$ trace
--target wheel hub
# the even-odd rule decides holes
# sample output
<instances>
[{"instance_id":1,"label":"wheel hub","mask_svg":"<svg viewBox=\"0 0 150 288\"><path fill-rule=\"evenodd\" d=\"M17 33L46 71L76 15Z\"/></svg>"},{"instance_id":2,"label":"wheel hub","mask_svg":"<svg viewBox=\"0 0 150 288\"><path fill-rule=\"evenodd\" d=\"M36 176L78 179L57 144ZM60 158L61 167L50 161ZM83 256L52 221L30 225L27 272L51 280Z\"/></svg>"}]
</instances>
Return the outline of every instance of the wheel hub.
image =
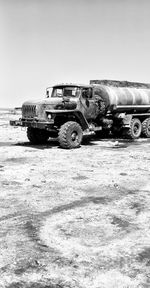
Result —
<instances>
[{"instance_id":1,"label":"wheel hub","mask_svg":"<svg viewBox=\"0 0 150 288\"><path fill-rule=\"evenodd\" d=\"M137 134L139 130L139 125L135 125L133 130L135 134Z\"/></svg>"},{"instance_id":2,"label":"wheel hub","mask_svg":"<svg viewBox=\"0 0 150 288\"><path fill-rule=\"evenodd\" d=\"M150 122L147 128L147 129L150 133Z\"/></svg>"},{"instance_id":3,"label":"wheel hub","mask_svg":"<svg viewBox=\"0 0 150 288\"><path fill-rule=\"evenodd\" d=\"M71 140L74 141L78 141L78 134L74 131L71 135Z\"/></svg>"}]
</instances>

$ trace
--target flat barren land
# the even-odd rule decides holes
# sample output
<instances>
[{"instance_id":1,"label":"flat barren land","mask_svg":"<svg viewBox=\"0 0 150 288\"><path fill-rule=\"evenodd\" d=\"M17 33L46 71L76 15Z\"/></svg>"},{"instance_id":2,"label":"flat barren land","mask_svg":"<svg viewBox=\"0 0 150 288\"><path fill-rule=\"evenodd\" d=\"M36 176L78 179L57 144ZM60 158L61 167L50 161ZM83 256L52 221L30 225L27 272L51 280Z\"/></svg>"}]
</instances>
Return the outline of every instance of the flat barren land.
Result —
<instances>
[{"instance_id":1,"label":"flat barren land","mask_svg":"<svg viewBox=\"0 0 150 288\"><path fill-rule=\"evenodd\" d=\"M64 150L59 147L57 141L51 139L47 145L33 146L28 142L25 129L9 127L9 119L16 118L20 115L12 115L1 111L0 118L0 288L150 288L150 282L150 148L150 139L142 138L133 142L121 139L93 139L88 143L83 143L80 149L70 150Z\"/></svg>"}]
</instances>

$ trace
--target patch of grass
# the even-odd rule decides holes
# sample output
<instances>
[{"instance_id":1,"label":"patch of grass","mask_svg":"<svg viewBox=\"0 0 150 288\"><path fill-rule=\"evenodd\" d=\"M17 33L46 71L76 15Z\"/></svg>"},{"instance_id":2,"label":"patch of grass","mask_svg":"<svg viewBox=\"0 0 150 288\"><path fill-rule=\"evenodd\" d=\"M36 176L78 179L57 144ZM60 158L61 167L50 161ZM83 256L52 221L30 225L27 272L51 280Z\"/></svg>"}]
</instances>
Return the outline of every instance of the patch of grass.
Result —
<instances>
[{"instance_id":1,"label":"patch of grass","mask_svg":"<svg viewBox=\"0 0 150 288\"><path fill-rule=\"evenodd\" d=\"M146 261L147 262L147 266L150 266L150 247L146 247L143 251L139 253L138 257L137 257L139 262L145 262Z\"/></svg>"},{"instance_id":2,"label":"patch of grass","mask_svg":"<svg viewBox=\"0 0 150 288\"><path fill-rule=\"evenodd\" d=\"M20 281L22 282L15 282L7 286L6 288L71 288L71 286L69 284L65 283L56 284L49 281L47 283L37 282L31 283L27 283Z\"/></svg>"},{"instance_id":3,"label":"patch of grass","mask_svg":"<svg viewBox=\"0 0 150 288\"><path fill-rule=\"evenodd\" d=\"M32 269L32 272L35 268L37 271L38 266L40 269L38 261L34 260L36 261L31 261L27 263L25 263L25 264L21 266L16 269L15 269L14 273L17 275L20 275L24 273L29 269Z\"/></svg>"},{"instance_id":4,"label":"patch of grass","mask_svg":"<svg viewBox=\"0 0 150 288\"><path fill-rule=\"evenodd\" d=\"M24 164L27 160L27 158L25 157L11 157L9 158L8 158L4 161L6 162L19 164L17 163L21 164Z\"/></svg>"},{"instance_id":5,"label":"patch of grass","mask_svg":"<svg viewBox=\"0 0 150 288\"><path fill-rule=\"evenodd\" d=\"M135 209L137 215L138 214L143 210L143 205L140 205L142 204L138 202L134 202L131 207L131 209Z\"/></svg>"},{"instance_id":6,"label":"patch of grass","mask_svg":"<svg viewBox=\"0 0 150 288\"><path fill-rule=\"evenodd\" d=\"M118 226L123 229L127 229L129 227L130 223L128 221L115 216L113 216L112 219L111 223Z\"/></svg>"}]
</instances>

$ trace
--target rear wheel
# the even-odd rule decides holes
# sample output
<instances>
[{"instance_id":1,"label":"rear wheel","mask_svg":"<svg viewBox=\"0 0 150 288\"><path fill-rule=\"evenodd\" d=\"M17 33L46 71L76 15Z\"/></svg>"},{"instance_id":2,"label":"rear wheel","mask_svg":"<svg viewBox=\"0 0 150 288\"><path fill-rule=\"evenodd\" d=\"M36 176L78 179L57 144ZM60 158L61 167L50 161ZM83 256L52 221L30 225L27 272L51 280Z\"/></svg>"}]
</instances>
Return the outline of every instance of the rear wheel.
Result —
<instances>
[{"instance_id":1,"label":"rear wheel","mask_svg":"<svg viewBox=\"0 0 150 288\"><path fill-rule=\"evenodd\" d=\"M127 137L131 139L136 139L140 137L142 129L142 125L140 120L137 118L133 118L130 123L130 128L127 130L126 135Z\"/></svg>"},{"instance_id":2,"label":"rear wheel","mask_svg":"<svg viewBox=\"0 0 150 288\"><path fill-rule=\"evenodd\" d=\"M67 122L61 126L58 137L59 143L62 148L69 149L78 148L80 145L82 141L83 136L83 132L81 127L77 122L71 121L69 121Z\"/></svg>"},{"instance_id":3,"label":"rear wheel","mask_svg":"<svg viewBox=\"0 0 150 288\"><path fill-rule=\"evenodd\" d=\"M148 138L150 138L150 118L146 118L142 123L142 134Z\"/></svg>"},{"instance_id":4,"label":"rear wheel","mask_svg":"<svg viewBox=\"0 0 150 288\"><path fill-rule=\"evenodd\" d=\"M29 127L27 129L27 136L31 144L45 144L47 141L49 137L49 133L46 131L41 129Z\"/></svg>"}]
</instances>

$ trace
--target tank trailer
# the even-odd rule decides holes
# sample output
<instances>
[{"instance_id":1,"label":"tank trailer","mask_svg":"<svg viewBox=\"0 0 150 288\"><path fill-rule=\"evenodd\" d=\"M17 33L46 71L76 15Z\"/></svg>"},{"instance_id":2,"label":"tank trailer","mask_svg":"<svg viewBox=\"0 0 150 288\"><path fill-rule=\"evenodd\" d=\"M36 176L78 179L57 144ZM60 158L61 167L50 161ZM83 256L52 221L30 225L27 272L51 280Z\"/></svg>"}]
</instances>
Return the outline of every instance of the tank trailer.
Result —
<instances>
[{"instance_id":1,"label":"tank trailer","mask_svg":"<svg viewBox=\"0 0 150 288\"><path fill-rule=\"evenodd\" d=\"M97 134L99 137L106 136L110 133L117 136L123 135L125 137L133 139L137 139L142 135L145 137L150 137L150 87L143 86L139 88L138 85L129 85L126 88L123 82L119 85L107 83L106 84L97 80L91 80L89 85L67 84L61 84L46 88L46 98L39 101L28 101L23 103L22 108L22 115L21 119L15 121L11 120L9 125L16 126L27 127L27 137L32 144L42 144L46 143L49 137L57 137L60 145L63 148L70 149L79 147L83 139L83 135L90 134Z\"/></svg>"}]
</instances>

